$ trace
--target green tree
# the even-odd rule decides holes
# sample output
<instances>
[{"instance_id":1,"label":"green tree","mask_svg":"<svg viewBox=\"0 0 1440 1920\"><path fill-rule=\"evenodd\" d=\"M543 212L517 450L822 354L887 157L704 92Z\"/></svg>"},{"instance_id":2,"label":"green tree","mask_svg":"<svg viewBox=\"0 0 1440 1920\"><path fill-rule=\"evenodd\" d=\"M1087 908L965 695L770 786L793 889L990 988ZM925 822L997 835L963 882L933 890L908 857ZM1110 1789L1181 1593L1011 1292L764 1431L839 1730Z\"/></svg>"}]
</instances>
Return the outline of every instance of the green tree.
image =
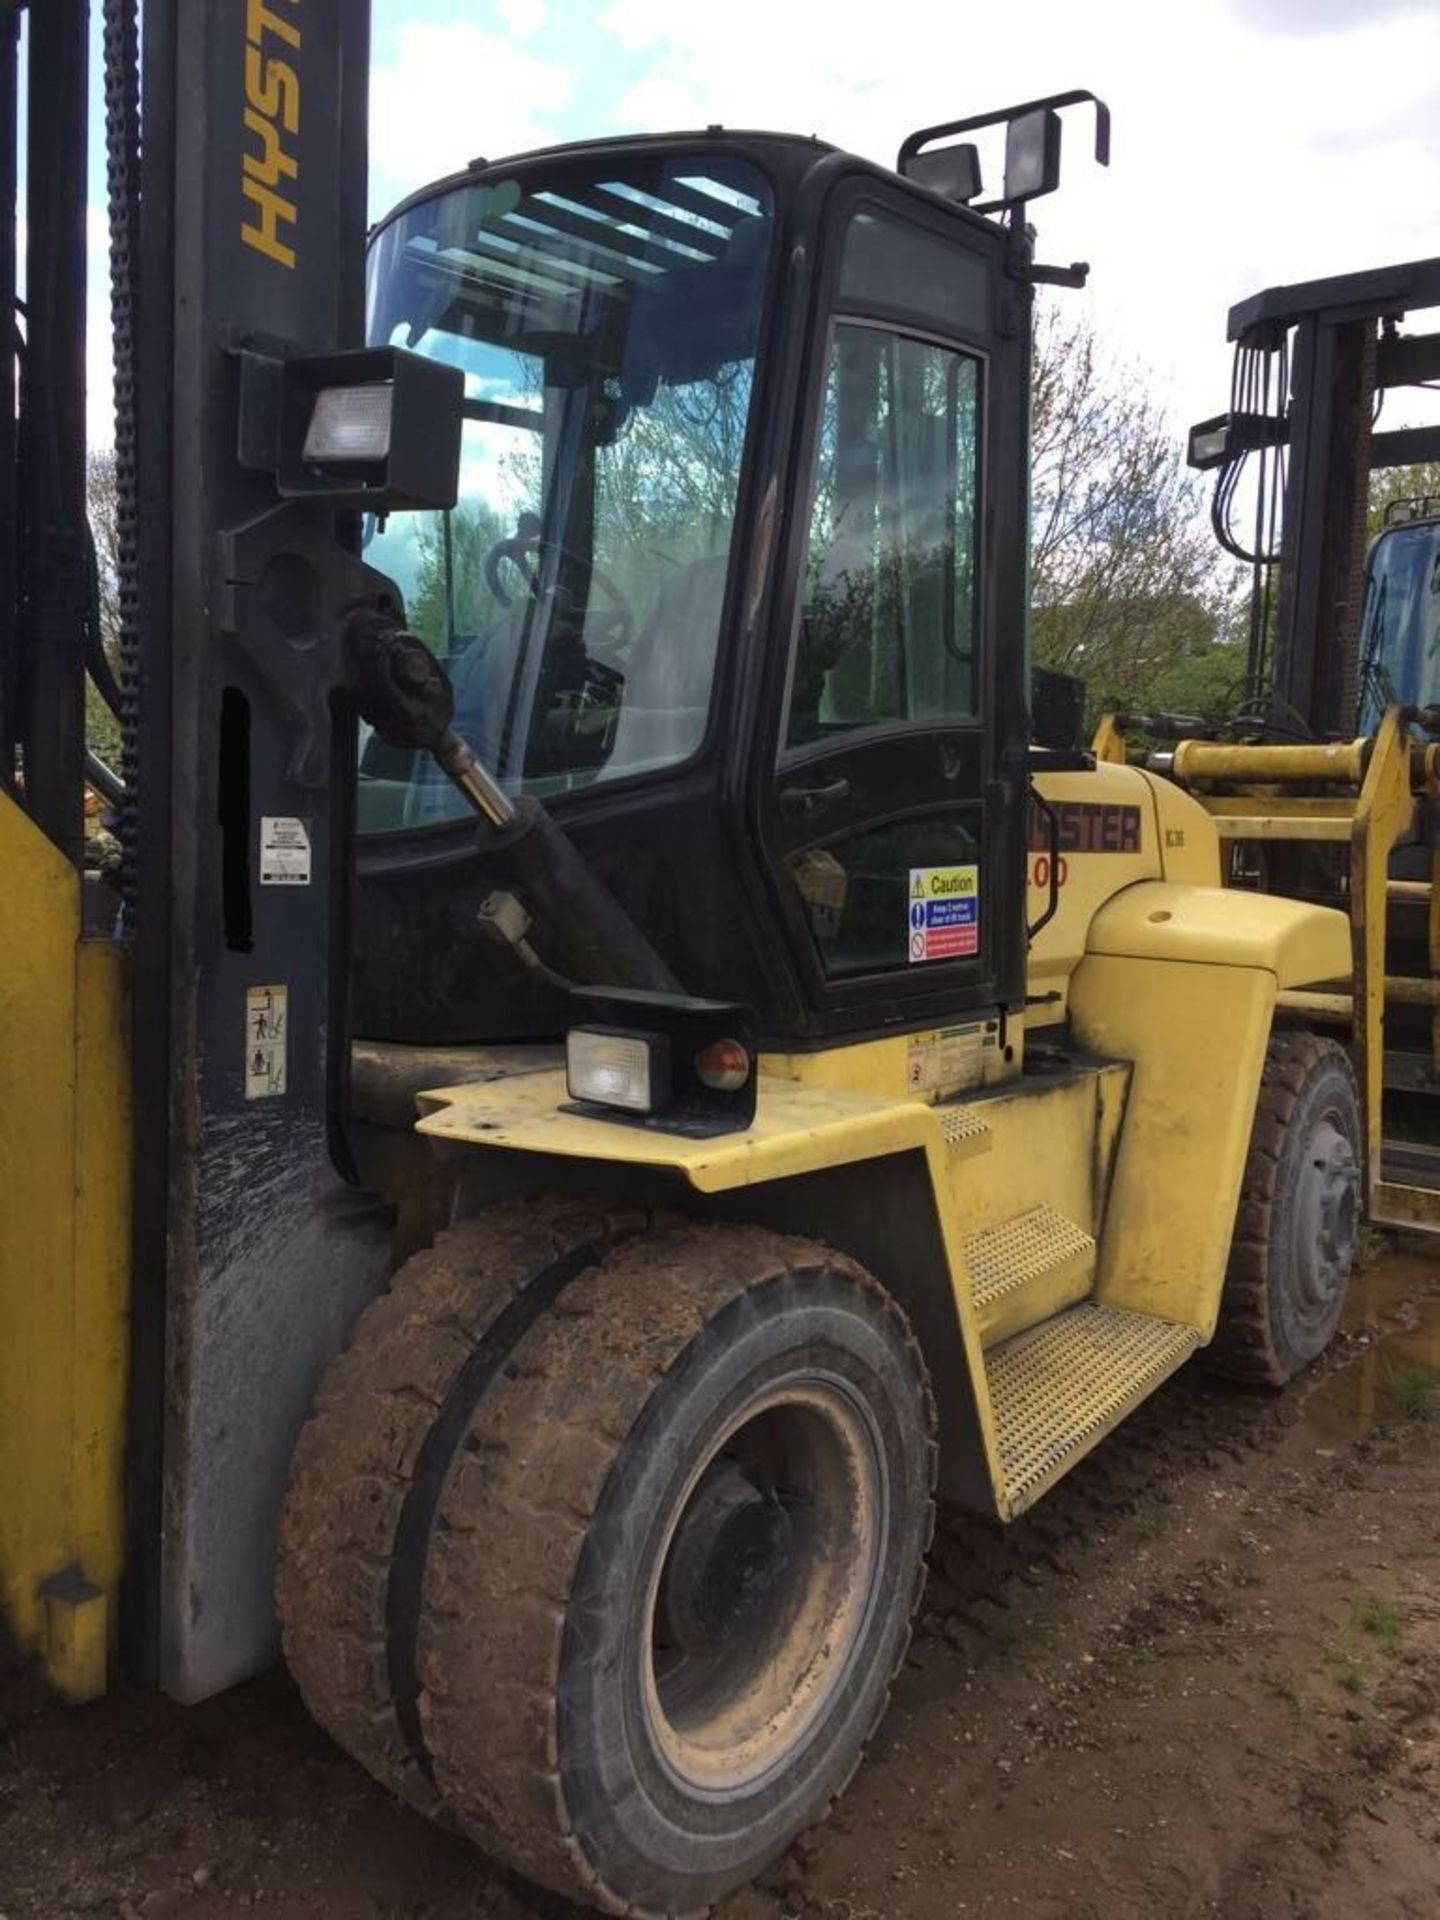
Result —
<instances>
[{"instance_id":1,"label":"green tree","mask_svg":"<svg viewBox=\"0 0 1440 1920\"><path fill-rule=\"evenodd\" d=\"M1440 512L1440 461L1431 461L1407 466L1373 471L1370 477L1367 520L1368 537L1373 538L1383 529L1387 510L1393 503L1403 500L1434 501L1434 511Z\"/></svg>"},{"instance_id":2,"label":"green tree","mask_svg":"<svg viewBox=\"0 0 1440 1920\"><path fill-rule=\"evenodd\" d=\"M1244 676L1244 649L1233 644L1238 576L1220 553L1205 518L1201 485L1185 466L1181 441L1140 370L1107 357L1089 321L1050 306L1042 309L1036 329L1032 403L1032 518L1031 641L1035 660L1086 679L1092 713L1112 704L1137 708L1172 704L1175 691L1224 689Z\"/></svg>"},{"instance_id":3,"label":"green tree","mask_svg":"<svg viewBox=\"0 0 1440 1920\"><path fill-rule=\"evenodd\" d=\"M667 562L682 563L724 549L732 524L747 420L752 371L748 361L720 367L712 375L684 385L660 385L650 406L635 411L612 443L599 449L597 457L597 560L607 570L628 573L645 553L659 549Z\"/></svg>"},{"instance_id":4,"label":"green tree","mask_svg":"<svg viewBox=\"0 0 1440 1920\"><path fill-rule=\"evenodd\" d=\"M445 655L451 640L485 632L504 612L484 573L484 560L494 546L514 531L484 498L463 502L447 514L424 514L417 529L418 558L415 585L406 610L412 627L438 654ZM513 597L524 589L522 579L512 567L501 574L501 587ZM449 522L448 559L446 531Z\"/></svg>"}]
</instances>

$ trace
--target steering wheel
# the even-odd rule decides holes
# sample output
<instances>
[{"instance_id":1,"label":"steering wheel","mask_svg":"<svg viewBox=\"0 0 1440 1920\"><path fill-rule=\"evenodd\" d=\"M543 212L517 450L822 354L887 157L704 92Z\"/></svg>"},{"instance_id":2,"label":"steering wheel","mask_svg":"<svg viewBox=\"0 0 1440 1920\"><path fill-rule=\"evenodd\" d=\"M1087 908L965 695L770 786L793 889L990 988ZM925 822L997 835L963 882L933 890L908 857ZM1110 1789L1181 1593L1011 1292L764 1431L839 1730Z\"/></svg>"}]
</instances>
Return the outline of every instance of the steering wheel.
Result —
<instances>
[{"instance_id":1,"label":"steering wheel","mask_svg":"<svg viewBox=\"0 0 1440 1920\"><path fill-rule=\"evenodd\" d=\"M539 576L532 559L546 546L551 547L559 560L570 559L583 566L583 557L553 543L541 541L537 516L522 514L515 534L494 544L485 555L482 565L485 581L500 606L507 611L514 606L514 598L501 582L501 564L508 563L521 576L527 593L534 599L539 593ZM585 616L591 646L606 649L614 658L622 658L627 653L634 634L634 613L627 599L603 569L589 565L589 580L605 594L608 605L586 607Z\"/></svg>"}]
</instances>

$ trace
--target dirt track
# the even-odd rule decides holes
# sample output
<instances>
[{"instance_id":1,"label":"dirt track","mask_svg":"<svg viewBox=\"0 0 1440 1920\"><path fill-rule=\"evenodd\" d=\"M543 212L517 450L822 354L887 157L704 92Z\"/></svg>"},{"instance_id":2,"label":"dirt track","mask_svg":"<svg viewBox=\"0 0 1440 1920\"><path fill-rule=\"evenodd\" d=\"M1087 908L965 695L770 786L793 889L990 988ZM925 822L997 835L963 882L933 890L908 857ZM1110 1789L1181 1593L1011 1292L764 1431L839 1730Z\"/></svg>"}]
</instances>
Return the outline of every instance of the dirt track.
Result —
<instances>
[{"instance_id":1,"label":"dirt track","mask_svg":"<svg viewBox=\"0 0 1440 1920\"><path fill-rule=\"evenodd\" d=\"M930 1920L930 1916L1023 1914L1029 1920L1223 1915L1225 1920L1379 1920L1440 1914L1440 1407L1423 1364L1440 1360L1440 1266L1395 1254L1358 1283L1345 1339L1326 1368L1275 1401L1215 1386L1192 1368L1010 1534L970 1524L948 1529L938 1548L922 1627L875 1750L835 1821L785 1860L769 1885L728 1902L722 1920ZM310 1724L284 1676L274 1675L196 1710L129 1694L72 1714L44 1704L27 1675L13 1673L0 1696L0 1920L266 1914L419 1920L551 1920L570 1911L491 1877L468 1848L399 1810Z\"/></svg>"}]
</instances>

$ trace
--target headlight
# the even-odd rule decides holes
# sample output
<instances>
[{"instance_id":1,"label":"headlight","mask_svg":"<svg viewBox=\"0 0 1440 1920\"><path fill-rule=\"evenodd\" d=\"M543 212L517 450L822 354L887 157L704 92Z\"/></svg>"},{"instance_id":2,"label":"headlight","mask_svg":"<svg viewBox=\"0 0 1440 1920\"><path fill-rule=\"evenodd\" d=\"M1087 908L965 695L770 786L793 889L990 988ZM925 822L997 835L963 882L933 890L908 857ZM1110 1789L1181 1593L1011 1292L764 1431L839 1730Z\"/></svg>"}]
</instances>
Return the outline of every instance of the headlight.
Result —
<instances>
[{"instance_id":1,"label":"headlight","mask_svg":"<svg viewBox=\"0 0 1440 1920\"><path fill-rule=\"evenodd\" d=\"M571 1099L645 1115L654 1112L669 1098L669 1044L667 1036L601 1027L575 1027L566 1036L567 1086Z\"/></svg>"},{"instance_id":2,"label":"headlight","mask_svg":"<svg viewBox=\"0 0 1440 1920\"><path fill-rule=\"evenodd\" d=\"M302 450L302 458L309 463L377 463L385 461L389 455L394 388L391 382L322 388L316 395Z\"/></svg>"}]
</instances>

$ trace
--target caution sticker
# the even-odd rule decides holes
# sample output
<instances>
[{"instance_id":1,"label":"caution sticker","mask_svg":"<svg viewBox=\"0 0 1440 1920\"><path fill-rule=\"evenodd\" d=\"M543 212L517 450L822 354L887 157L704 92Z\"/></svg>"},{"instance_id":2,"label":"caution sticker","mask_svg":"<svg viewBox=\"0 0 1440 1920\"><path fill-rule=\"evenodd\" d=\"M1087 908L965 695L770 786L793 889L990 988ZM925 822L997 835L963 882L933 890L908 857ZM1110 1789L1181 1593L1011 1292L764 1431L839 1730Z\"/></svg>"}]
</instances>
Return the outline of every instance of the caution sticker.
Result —
<instances>
[{"instance_id":1,"label":"caution sticker","mask_svg":"<svg viewBox=\"0 0 1440 1920\"><path fill-rule=\"evenodd\" d=\"M275 1097L285 1094L286 1086L287 1029L287 989L283 984L248 987L246 996L245 1098L250 1099Z\"/></svg>"},{"instance_id":2,"label":"caution sticker","mask_svg":"<svg viewBox=\"0 0 1440 1920\"><path fill-rule=\"evenodd\" d=\"M308 886L311 879L311 845L305 821L300 818L261 816L260 883L266 885Z\"/></svg>"},{"instance_id":3,"label":"caution sticker","mask_svg":"<svg viewBox=\"0 0 1440 1920\"><path fill-rule=\"evenodd\" d=\"M908 916L908 958L913 963L972 956L979 952L979 908L978 865L910 869Z\"/></svg>"}]
</instances>

